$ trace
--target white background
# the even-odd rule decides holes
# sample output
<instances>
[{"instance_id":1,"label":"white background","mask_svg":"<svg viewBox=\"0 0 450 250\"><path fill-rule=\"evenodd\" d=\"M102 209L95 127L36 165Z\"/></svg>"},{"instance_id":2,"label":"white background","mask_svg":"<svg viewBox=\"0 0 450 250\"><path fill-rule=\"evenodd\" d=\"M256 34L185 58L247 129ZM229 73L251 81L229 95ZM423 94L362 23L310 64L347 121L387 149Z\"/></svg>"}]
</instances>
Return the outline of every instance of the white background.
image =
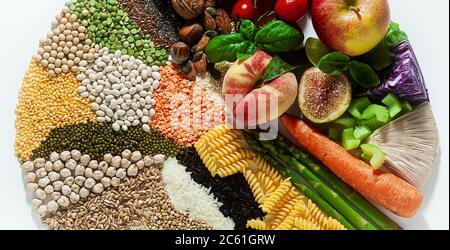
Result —
<instances>
[{"instance_id":1,"label":"white background","mask_svg":"<svg viewBox=\"0 0 450 250\"><path fill-rule=\"evenodd\" d=\"M19 165L15 159L13 147L15 134L14 123L15 116L14 111L22 78L30 61L32 54L36 51L39 39L46 35L50 27L50 21L61 9L65 0L12 0L2 2L0 21L1 33L0 40L1 57L0 64L0 115L0 164L0 229L34 229L39 227L27 201ZM402 29L408 33L420 63L428 86L435 115L439 127L441 139L441 154L435 165L434 173L424 190L425 200L418 214L412 219L404 219L394 218L407 229L449 229L449 130L449 0L390 0L393 19L401 24ZM311 33L310 27L305 33Z\"/></svg>"}]
</instances>

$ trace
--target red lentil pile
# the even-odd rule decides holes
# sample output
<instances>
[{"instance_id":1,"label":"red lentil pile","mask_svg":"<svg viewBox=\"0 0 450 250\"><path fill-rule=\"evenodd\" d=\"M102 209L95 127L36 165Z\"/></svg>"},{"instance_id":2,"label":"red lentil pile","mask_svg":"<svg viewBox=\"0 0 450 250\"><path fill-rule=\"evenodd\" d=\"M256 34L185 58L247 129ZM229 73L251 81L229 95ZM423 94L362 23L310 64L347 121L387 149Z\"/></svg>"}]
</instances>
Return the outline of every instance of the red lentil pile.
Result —
<instances>
[{"instance_id":1,"label":"red lentil pile","mask_svg":"<svg viewBox=\"0 0 450 250\"><path fill-rule=\"evenodd\" d=\"M206 89L197 85L195 82L184 79L175 65L169 64L167 66L160 68L161 78L159 88L154 93L154 98L157 102L155 108L156 114L150 123L154 128L180 144L189 146L196 142L200 137L216 126L224 123L225 117L223 101L216 97Z\"/></svg>"}]
</instances>

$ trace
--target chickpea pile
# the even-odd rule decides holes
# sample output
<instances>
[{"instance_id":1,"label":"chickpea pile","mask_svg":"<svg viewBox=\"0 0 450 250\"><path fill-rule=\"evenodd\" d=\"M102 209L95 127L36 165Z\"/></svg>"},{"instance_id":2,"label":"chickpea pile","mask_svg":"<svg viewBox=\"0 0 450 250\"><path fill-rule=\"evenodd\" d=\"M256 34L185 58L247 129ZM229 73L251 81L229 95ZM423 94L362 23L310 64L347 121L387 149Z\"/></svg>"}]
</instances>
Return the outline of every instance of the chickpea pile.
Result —
<instances>
[{"instance_id":1,"label":"chickpea pile","mask_svg":"<svg viewBox=\"0 0 450 250\"><path fill-rule=\"evenodd\" d=\"M63 13L58 14L52 22L52 31L50 31L45 39L41 39L38 51L34 58L40 65L48 69L48 75L51 77L61 73L70 71L77 72L80 61L85 60L92 63L95 59L95 55L100 48L97 44L94 47L92 40L88 38L86 33L89 22L86 20L80 20L77 15L71 14L69 9L65 7L62 12ZM84 12L83 15L87 16L89 13Z\"/></svg>"}]
</instances>

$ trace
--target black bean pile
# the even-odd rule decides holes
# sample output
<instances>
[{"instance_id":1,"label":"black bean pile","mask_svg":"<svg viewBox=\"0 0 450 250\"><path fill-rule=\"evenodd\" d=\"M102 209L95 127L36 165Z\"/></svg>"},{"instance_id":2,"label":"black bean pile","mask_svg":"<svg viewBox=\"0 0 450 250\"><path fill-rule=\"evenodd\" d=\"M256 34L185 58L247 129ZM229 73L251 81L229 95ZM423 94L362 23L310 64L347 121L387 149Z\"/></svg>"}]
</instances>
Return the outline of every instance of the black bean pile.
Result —
<instances>
[{"instance_id":1,"label":"black bean pile","mask_svg":"<svg viewBox=\"0 0 450 250\"><path fill-rule=\"evenodd\" d=\"M148 155L163 154L167 156L174 156L178 154L182 151L182 147L177 145L174 141L167 139L160 133L155 130L151 129L149 133L145 132L140 126L135 127L131 127L126 131L114 131L110 123L90 123L80 124L66 126L62 128L53 129L47 138L38 148L33 151L32 159L39 158L46 158L54 151L59 152L77 149L83 154L88 154L93 159L101 161L104 155L110 153L113 155L119 155L126 149L133 151L139 151L144 155Z\"/></svg>"},{"instance_id":2,"label":"black bean pile","mask_svg":"<svg viewBox=\"0 0 450 250\"><path fill-rule=\"evenodd\" d=\"M150 35L156 47L160 47L168 49L176 42L178 41L178 28L183 22L182 18L177 15L172 6L169 0L120 0L118 1L131 18L141 29L142 35Z\"/></svg>"},{"instance_id":3,"label":"black bean pile","mask_svg":"<svg viewBox=\"0 0 450 250\"><path fill-rule=\"evenodd\" d=\"M220 210L224 215L233 219L235 223L235 230L242 230L246 229L246 224L248 220L264 216L263 211L259 208L259 204L255 200L247 182L242 174L237 174L223 178L217 176L213 178L205 166L194 148L191 147L184 150L184 152L178 155L177 158L181 164L185 166L187 172L191 172L191 176L194 181L208 188L211 187L211 191L223 205Z\"/></svg>"}]
</instances>

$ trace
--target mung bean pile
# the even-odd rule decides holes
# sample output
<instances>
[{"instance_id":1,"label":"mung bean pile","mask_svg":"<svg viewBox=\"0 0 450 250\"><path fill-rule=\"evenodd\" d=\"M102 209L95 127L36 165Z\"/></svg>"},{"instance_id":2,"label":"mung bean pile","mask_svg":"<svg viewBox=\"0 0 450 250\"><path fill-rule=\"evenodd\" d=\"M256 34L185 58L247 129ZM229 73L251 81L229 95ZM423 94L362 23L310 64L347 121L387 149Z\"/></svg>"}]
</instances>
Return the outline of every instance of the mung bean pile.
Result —
<instances>
[{"instance_id":1,"label":"mung bean pile","mask_svg":"<svg viewBox=\"0 0 450 250\"><path fill-rule=\"evenodd\" d=\"M77 149L83 154L87 154L97 161L101 161L104 155L109 153L113 155L120 155L124 150L128 149L132 151L139 151L145 155L154 155L160 153L169 156L174 156L181 152L182 147L172 141L167 139L160 133L152 129L147 133L140 127L132 127L127 131L114 131L111 124L105 123L90 122L88 123L71 125L52 130L50 134L47 138L37 149L33 151L33 158L45 158L54 151L58 152L69 151L73 149Z\"/></svg>"},{"instance_id":2,"label":"mung bean pile","mask_svg":"<svg viewBox=\"0 0 450 250\"><path fill-rule=\"evenodd\" d=\"M216 126L224 123L224 101L220 94L221 80L229 65L209 65L206 76L191 80L180 71L180 67L169 62L166 50L179 40L179 26L185 22L173 9L170 1L154 0L70 0L52 20L49 33L42 39L24 77L16 110L16 132L15 151L22 168L24 182L34 213L40 217L45 229L187 229L192 230L231 229L246 229L247 221L265 216L254 197L244 175L238 174L224 178L212 177L194 148L189 147ZM204 1L212 6L215 1Z\"/></svg>"}]
</instances>

